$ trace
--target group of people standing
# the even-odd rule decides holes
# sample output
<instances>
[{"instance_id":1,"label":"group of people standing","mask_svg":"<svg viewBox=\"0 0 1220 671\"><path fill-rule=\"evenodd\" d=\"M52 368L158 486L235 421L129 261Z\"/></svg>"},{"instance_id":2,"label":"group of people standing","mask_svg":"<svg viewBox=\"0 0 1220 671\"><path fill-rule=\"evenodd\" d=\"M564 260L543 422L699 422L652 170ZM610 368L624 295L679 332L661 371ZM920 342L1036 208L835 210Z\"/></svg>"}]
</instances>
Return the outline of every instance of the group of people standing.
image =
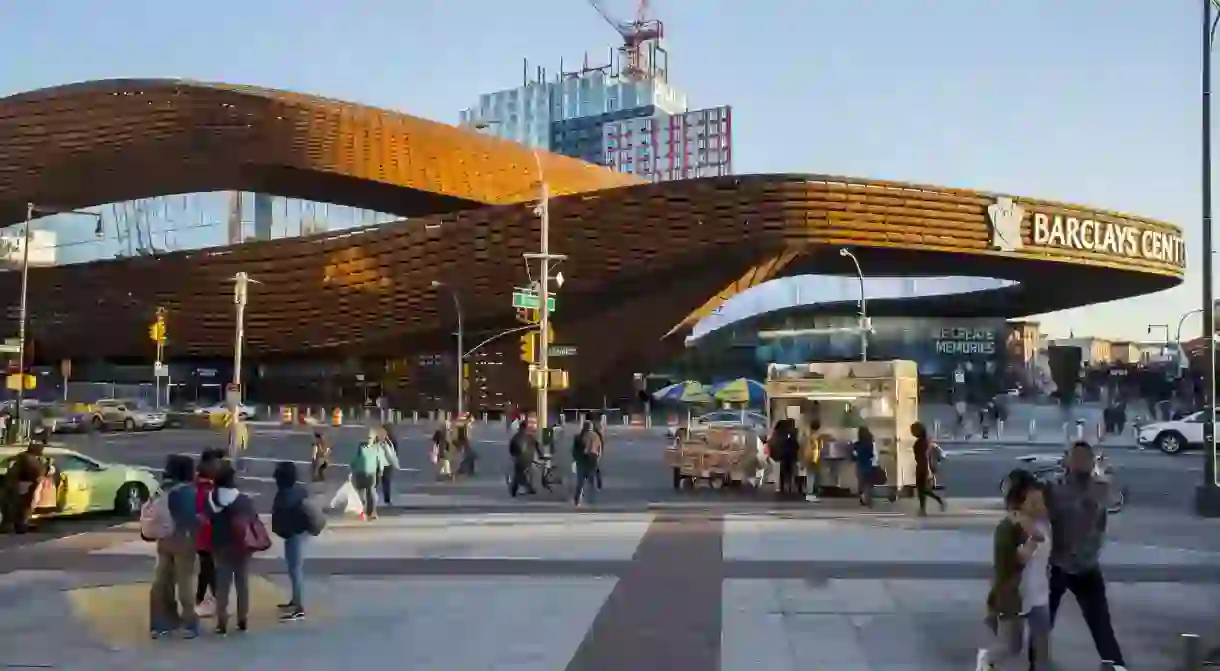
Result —
<instances>
[{"instance_id":1,"label":"group of people standing","mask_svg":"<svg viewBox=\"0 0 1220 671\"><path fill-rule=\"evenodd\" d=\"M224 450L212 449L202 452L197 465L189 455L173 455L166 461L164 490L141 513L141 534L156 545L156 565L149 596L151 637L164 638L177 631L185 638L198 637L201 618L215 617L215 634L228 635L230 622L229 597L236 595L236 627L239 632L247 632L250 608L250 563L252 556L270 546L252 499L238 488L237 471ZM287 461L278 463L273 474L278 489L272 506L272 532L284 539L286 565L291 585L291 600L278 606L283 621L304 619L304 539L320 532L325 523L320 510L312 507L305 488L298 482L296 464ZM168 515L164 521L157 520L159 508Z\"/></svg>"},{"instance_id":2,"label":"group of people standing","mask_svg":"<svg viewBox=\"0 0 1220 671\"><path fill-rule=\"evenodd\" d=\"M819 500L823 487L824 456L832 439L823 433L820 419L811 419L803 431L795 419L786 418L778 421L766 442L765 458L778 465L777 487L780 497L802 497L814 503ZM874 487L886 484L890 479L880 461L873 433L866 425L856 429L856 439L850 444L850 462L854 468L856 488L855 494L861 505L872 508ZM923 423L916 422L910 426L915 464L915 494L919 503L919 515L926 515L927 500L935 500L944 511L946 505L944 499L934 491L934 479L944 452L929 437Z\"/></svg>"}]
</instances>

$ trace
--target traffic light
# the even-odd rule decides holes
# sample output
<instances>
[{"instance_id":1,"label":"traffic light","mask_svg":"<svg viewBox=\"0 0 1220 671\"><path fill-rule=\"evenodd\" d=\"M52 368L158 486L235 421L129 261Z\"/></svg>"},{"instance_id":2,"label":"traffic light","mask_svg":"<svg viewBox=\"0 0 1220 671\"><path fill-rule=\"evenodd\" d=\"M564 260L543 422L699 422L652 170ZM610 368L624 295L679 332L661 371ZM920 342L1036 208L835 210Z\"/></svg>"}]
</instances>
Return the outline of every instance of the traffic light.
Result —
<instances>
[{"instance_id":1,"label":"traffic light","mask_svg":"<svg viewBox=\"0 0 1220 671\"><path fill-rule=\"evenodd\" d=\"M165 338L166 330L164 321L157 321L149 325L149 336L151 341L158 343L164 342Z\"/></svg>"},{"instance_id":2,"label":"traffic light","mask_svg":"<svg viewBox=\"0 0 1220 671\"><path fill-rule=\"evenodd\" d=\"M535 363L537 355L537 345L538 337L536 332L530 331L521 336L520 340L521 344L521 361L528 363Z\"/></svg>"}]
</instances>

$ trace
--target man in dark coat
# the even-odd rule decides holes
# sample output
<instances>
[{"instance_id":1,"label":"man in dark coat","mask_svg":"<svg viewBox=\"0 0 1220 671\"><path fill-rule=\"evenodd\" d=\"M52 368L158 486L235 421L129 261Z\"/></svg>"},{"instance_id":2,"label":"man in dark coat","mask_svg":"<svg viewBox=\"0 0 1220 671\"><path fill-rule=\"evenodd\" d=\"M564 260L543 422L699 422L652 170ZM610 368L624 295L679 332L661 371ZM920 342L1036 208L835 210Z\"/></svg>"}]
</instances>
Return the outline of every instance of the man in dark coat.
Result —
<instances>
[{"instance_id":1,"label":"man in dark coat","mask_svg":"<svg viewBox=\"0 0 1220 671\"><path fill-rule=\"evenodd\" d=\"M3 486L0 527L1 532L23 534L28 531L34 508L35 498L40 480L47 475L47 468L43 454L43 444L34 444L14 457L4 477Z\"/></svg>"}]
</instances>

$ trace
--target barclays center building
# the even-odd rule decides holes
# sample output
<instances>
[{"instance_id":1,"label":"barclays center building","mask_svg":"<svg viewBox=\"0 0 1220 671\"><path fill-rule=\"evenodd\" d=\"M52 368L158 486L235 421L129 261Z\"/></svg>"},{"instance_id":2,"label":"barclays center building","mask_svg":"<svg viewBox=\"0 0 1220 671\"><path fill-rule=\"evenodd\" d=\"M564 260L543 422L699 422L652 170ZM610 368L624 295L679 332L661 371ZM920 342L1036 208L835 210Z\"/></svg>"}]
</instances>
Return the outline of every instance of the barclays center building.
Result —
<instances>
[{"instance_id":1,"label":"barclays center building","mask_svg":"<svg viewBox=\"0 0 1220 671\"><path fill-rule=\"evenodd\" d=\"M923 396L929 400L945 400L963 395L978 399L1024 383L1030 358L1029 334L986 299L1014 284L1005 280L971 277L869 278L863 285L870 330L859 329L861 284L857 278L807 275L769 282L732 298L716 314L700 323L688 339L685 351L666 366L653 383L677 379L719 380L743 376L762 380L770 363L903 359L917 362Z\"/></svg>"}]
</instances>

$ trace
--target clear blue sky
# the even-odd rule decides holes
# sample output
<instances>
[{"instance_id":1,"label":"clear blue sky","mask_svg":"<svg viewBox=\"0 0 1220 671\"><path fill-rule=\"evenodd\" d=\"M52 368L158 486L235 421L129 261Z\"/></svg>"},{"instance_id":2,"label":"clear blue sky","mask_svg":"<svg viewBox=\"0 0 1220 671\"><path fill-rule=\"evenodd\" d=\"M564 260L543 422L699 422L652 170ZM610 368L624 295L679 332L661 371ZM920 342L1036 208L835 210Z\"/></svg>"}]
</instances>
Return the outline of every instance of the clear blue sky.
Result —
<instances>
[{"instance_id":1,"label":"clear blue sky","mask_svg":"<svg viewBox=\"0 0 1220 671\"><path fill-rule=\"evenodd\" d=\"M1192 273L1183 287L1165 294L1046 316L1044 330L1142 339L1149 323L1174 323L1199 301L1199 0L751 0L653 0L654 13L666 23L672 80L699 107L730 103L735 109L735 168L740 172L811 172L894 179L983 189L1090 204L1168 220L1184 227L1190 244ZM180 77L284 88L382 106L450 123L482 93L516 86L523 57L554 72L561 58L574 64L586 50L601 57L617 36L583 0L213 0L199 3L181 0L5 0L0 8L0 94L83 80L131 76ZM606 0L607 7L627 18L634 12L632 0Z\"/></svg>"}]
</instances>

